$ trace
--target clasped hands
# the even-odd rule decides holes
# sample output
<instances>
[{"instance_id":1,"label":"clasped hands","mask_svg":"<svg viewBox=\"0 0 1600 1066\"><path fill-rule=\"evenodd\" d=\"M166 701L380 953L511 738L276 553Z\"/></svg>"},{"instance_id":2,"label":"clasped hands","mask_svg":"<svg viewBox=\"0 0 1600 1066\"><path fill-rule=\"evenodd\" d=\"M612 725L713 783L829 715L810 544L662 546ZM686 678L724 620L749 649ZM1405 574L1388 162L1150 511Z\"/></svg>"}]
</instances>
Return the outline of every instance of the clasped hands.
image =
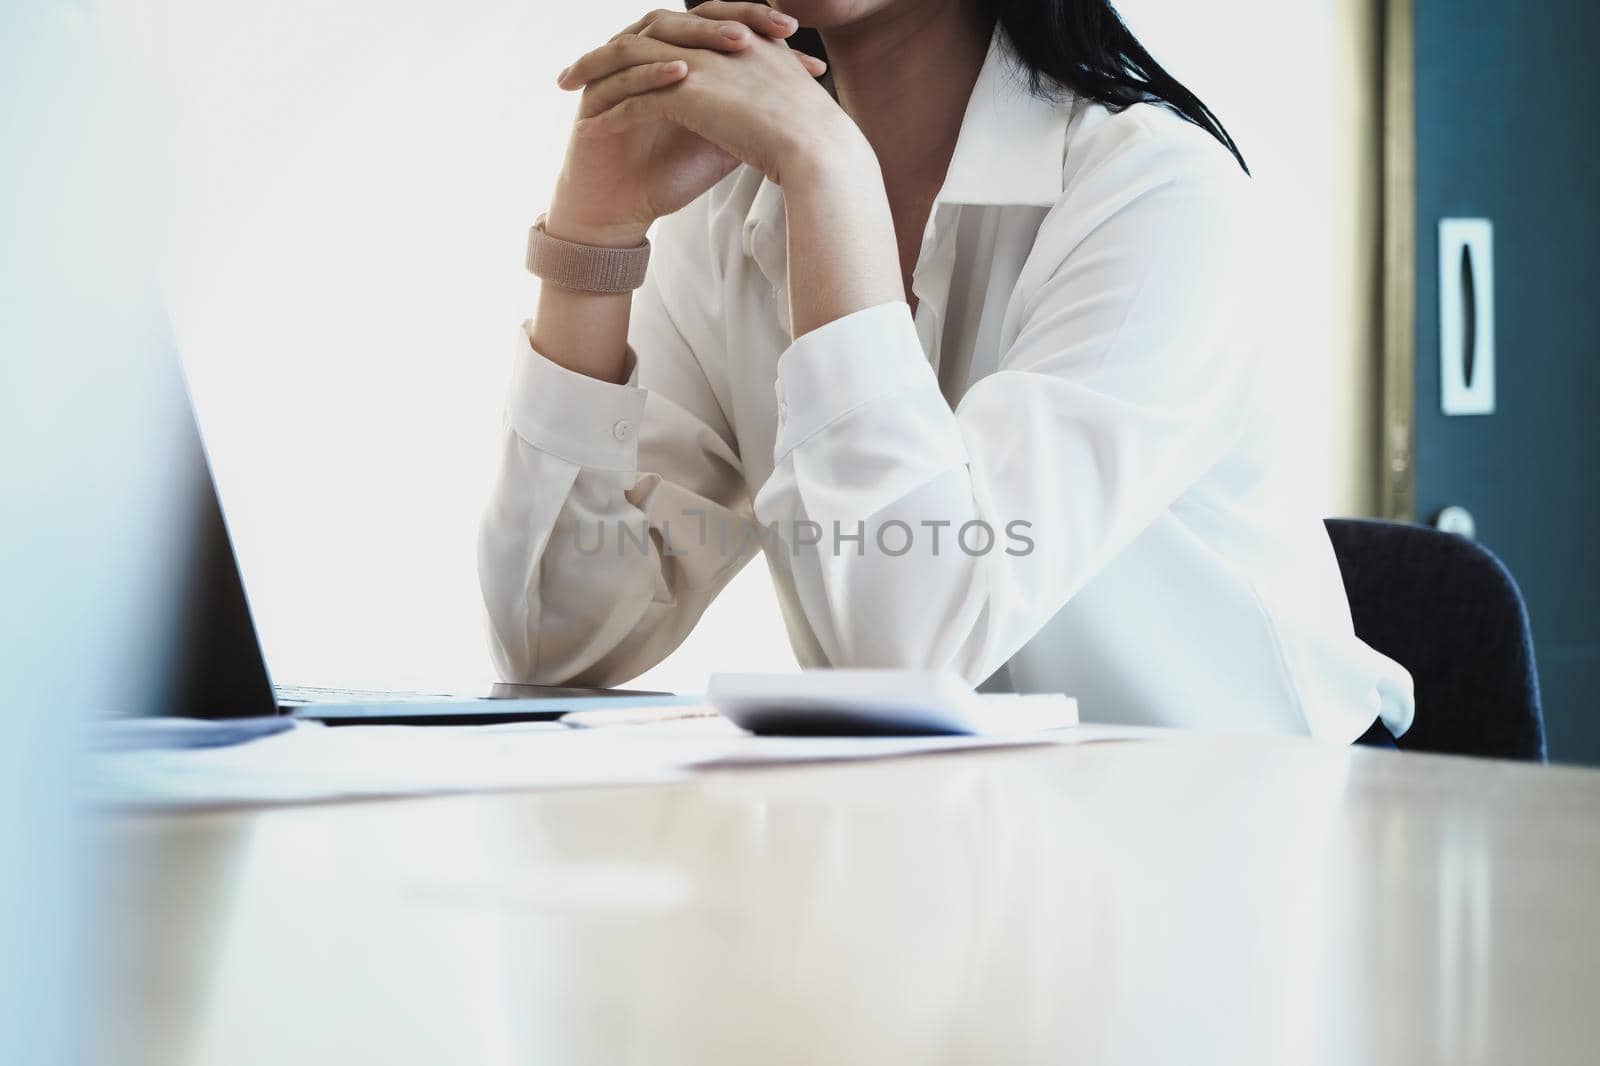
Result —
<instances>
[{"instance_id":1,"label":"clasped hands","mask_svg":"<svg viewBox=\"0 0 1600 1066\"><path fill-rule=\"evenodd\" d=\"M636 243L655 219L680 209L743 162L787 187L827 160L860 158L865 142L856 126L815 78L826 69L822 60L790 48L785 41L799 27L795 20L762 4L711 0L689 12L654 10L562 71L556 80L561 88L583 94L550 216L550 231L568 239L608 244Z\"/></svg>"}]
</instances>

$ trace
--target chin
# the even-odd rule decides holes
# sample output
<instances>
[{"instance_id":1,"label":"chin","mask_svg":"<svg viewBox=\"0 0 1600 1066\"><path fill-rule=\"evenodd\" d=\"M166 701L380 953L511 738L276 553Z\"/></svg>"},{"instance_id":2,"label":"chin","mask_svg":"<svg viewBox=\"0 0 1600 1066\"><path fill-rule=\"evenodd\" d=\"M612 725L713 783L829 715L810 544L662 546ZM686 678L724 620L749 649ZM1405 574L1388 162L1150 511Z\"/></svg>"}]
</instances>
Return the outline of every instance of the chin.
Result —
<instances>
[{"instance_id":1,"label":"chin","mask_svg":"<svg viewBox=\"0 0 1600 1066\"><path fill-rule=\"evenodd\" d=\"M828 29L847 25L893 5L896 0L769 0L770 6L793 17L804 27L815 29Z\"/></svg>"}]
</instances>

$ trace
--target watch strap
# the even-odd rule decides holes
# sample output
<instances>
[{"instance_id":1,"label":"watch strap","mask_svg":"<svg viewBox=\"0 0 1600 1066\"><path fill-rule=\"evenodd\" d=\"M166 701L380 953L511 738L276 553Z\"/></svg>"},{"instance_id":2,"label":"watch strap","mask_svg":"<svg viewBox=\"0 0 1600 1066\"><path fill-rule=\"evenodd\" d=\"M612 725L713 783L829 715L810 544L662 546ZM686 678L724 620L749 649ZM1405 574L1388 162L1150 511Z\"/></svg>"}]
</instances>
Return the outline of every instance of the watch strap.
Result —
<instances>
[{"instance_id":1,"label":"watch strap","mask_svg":"<svg viewBox=\"0 0 1600 1066\"><path fill-rule=\"evenodd\" d=\"M590 293L626 293L638 288L644 281L650 254L649 240L635 248L615 248L574 243L551 236L545 229L545 215L540 215L530 230L526 263L528 271L546 282L563 288Z\"/></svg>"}]
</instances>

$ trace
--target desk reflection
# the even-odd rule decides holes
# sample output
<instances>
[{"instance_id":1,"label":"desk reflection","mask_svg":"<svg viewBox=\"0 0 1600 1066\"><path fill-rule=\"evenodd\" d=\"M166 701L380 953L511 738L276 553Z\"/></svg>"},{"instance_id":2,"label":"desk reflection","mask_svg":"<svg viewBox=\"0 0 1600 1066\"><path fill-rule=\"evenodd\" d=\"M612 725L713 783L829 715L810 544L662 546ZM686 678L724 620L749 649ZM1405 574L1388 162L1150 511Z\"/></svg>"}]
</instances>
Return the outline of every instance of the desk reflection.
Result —
<instances>
[{"instance_id":1,"label":"desk reflection","mask_svg":"<svg viewBox=\"0 0 1600 1066\"><path fill-rule=\"evenodd\" d=\"M1595 986L1597 925L1570 879L1600 872L1600 846L1582 821L1600 809L1600 775L1326 749L1300 743L1208 740L972 753L863 765L719 773L674 786L346 805L246 814L117 819L109 827L125 873L170 885L169 903L196 889L196 866L229 867L201 907L158 905L150 893L111 896L130 985L109 1003L118 1062L205 1063L307 1062L644 1063L1419 1062L1574 1061L1600 1031L1586 1010L1550 1015L1548 996ZM189 974L151 988L137 970Z\"/></svg>"}]
</instances>

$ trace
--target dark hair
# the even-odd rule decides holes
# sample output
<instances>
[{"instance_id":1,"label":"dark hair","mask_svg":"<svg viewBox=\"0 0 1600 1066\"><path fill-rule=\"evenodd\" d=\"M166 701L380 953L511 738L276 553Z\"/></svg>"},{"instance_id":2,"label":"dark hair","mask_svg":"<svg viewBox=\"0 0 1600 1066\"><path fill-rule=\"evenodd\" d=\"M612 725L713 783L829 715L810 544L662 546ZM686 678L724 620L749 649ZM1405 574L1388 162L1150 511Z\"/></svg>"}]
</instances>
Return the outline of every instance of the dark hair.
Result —
<instances>
[{"instance_id":1,"label":"dark hair","mask_svg":"<svg viewBox=\"0 0 1600 1066\"><path fill-rule=\"evenodd\" d=\"M1109 0L978 0L979 9L1003 29L1014 52L1029 70L1035 92L1048 93L1057 86L1118 111L1137 103L1163 104L1217 139L1249 174L1249 169L1235 142L1212 110L1163 68L1135 38ZM821 37L811 30L800 30L791 40L795 47L822 56Z\"/></svg>"}]
</instances>

